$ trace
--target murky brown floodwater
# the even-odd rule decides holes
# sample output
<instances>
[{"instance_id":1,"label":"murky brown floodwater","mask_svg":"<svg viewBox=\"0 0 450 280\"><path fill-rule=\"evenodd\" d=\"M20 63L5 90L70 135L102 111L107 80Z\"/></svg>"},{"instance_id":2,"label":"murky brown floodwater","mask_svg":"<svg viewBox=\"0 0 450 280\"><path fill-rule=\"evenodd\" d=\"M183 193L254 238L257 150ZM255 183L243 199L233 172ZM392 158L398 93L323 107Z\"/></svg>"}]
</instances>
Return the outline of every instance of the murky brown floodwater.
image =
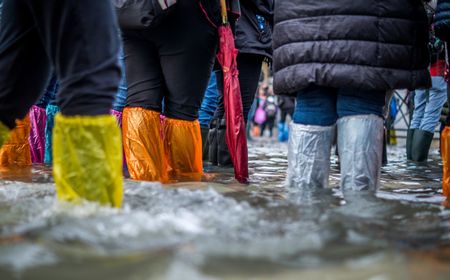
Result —
<instances>
[{"instance_id":1,"label":"murky brown floodwater","mask_svg":"<svg viewBox=\"0 0 450 280\"><path fill-rule=\"evenodd\" d=\"M10 170L0 169L0 279L273 279L450 279L450 210L444 207L440 189L441 168L436 150L428 165L417 166L406 162L401 148L390 148L390 164L384 168L382 186L377 199L360 194L344 199L338 188L302 192L284 189L283 184L286 167L286 145L258 141L251 144L250 152L252 185L246 187L233 183L231 171L208 167L204 182L162 186L156 183L125 182L125 206L119 210L101 207L88 203L76 206L56 203L51 173L48 167L36 166L32 169ZM336 187L339 179L337 161L333 159L332 185Z\"/></svg>"}]
</instances>

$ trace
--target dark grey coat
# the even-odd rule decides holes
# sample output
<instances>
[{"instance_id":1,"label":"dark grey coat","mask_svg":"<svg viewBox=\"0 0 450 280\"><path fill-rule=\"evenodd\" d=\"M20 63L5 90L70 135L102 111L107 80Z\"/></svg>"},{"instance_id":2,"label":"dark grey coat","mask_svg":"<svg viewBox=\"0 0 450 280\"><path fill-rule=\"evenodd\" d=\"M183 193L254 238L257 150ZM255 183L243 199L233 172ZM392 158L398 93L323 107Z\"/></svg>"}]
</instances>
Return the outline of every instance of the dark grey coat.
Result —
<instances>
[{"instance_id":1,"label":"dark grey coat","mask_svg":"<svg viewBox=\"0 0 450 280\"><path fill-rule=\"evenodd\" d=\"M277 94L295 94L300 90L312 85L341 88L345 87L372 90L384 90L404 88L412 89L430 86L431 81L428 70L429 58L427 46L428 38L428 26L426 13L420 0L275 0L275 24L273 37L274 51L274 89Z\"/></svg>"}]
</instances>

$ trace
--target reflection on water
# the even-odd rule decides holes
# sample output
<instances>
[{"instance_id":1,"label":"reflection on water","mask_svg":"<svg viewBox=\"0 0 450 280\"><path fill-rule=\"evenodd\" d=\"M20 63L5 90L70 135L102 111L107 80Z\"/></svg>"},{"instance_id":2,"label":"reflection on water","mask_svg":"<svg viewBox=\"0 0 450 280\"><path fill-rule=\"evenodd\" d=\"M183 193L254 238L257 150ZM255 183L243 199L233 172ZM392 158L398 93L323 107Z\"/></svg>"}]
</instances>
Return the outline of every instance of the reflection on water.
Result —
<instances>
[{"instance_id":1,"label":"reflection on water","mask_svg":"<svg viewBox=\"0 0 450 280\"><path fill-rule=\"evenodd\" d=\"M361 193L343 196L338 188L303 192L284 189L283 184L287 164L284 145L255 142L250 150L252 185L247 187L234 183L231 171L206 167L208 172L203 183L183 183L165 186L155 183L126 182L124 208L119 210L101 207L91 203L76 205L56 203L49 168L40 166L24 170L0 170L0 279L63 279L55 275L64 275L64 279L345 279L450 279L450 210L442 206L443 199L440 193L440 167L437 159L425 167L405 163L401 149L390 150L390 163L383 172L382 187L377 197ZM338 162L333 159L332 186L338 185Z\"/></svg>"}]
</instances>

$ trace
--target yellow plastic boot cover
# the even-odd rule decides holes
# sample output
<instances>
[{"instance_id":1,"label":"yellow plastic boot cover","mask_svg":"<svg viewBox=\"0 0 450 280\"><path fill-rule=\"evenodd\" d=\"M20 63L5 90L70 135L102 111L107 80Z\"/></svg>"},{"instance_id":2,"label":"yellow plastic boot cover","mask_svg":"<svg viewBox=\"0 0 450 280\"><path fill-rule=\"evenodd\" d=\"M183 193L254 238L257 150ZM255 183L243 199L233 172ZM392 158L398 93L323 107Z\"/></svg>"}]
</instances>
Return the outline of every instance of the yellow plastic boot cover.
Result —
<instances>
[{"instance_id":1,"label":"yellow plastic boot cover","mask_svg":"<svg viewBox=\"0 0 450 280\"><path fill-rule=\"evenodd\" d=\"M171 169L169 175L171 179L183 181L200 181L203 174L202 153L202 143L200 126L198 121L186 121L166 118L164 122L164 136L165 148L169 165Z\"/></svg>"},{"instance_id":2,"label":"yellow plastic boot cover","mask_svg":"<svg viewBox=\"0 0 450 280\"><path fill-rule=\"evenodd\" d=\"M10 134L10 129L4 125L4 124L0 122L0 149L8 138Z\"/></svg>"},{"instance_id":3,"label":"yellow plastic boot cover","mask_svg":"<svg viewBox=\"0 0 450 280\"><path fill-rule=\"evenodd\" d=\"M443 193L446 197L450 197L450 127L446 126L441 135L441 150L443 165Z\"/></svg>"},{"instance_id":4,"label":"yellow plastic boot cover","mask_svg":"<svg viewBox=\"0 0 450 280\"><path fill-rule=\"evenodd\" d=\"M22 166L27 166L32 164L30 147L28 139L30 132L30 122L28 114L23 120L16 120L16 127L10 131L9 136L4 143L0 150L0 166L9 166L13 165ZM1 125L0 130L0 143L6 136L7 132L9 129Z\"/></svg>"},{"instance_id":5,"label":"yellow plastic boot cover","mask_svg":"<svg viewBox=\"0 0 450 280\"><path fill-rule=\"evenodd\" d=\"M55 124L53 134L53 171L58 199L69 201L76 201L83 199L117 207L121 207L123 196L122 155L121 134L114 117L109 115L95 116L65 116L58 114L55 118Z\"/></svg>"},{"instance_id":6,"label":"yellow plastic boot cover","mask_svg":"<svg viewBox=\"0 0 450 280\"><path fill-rule=\"evenodd\" d=\"M122 123L125 157L127 161L128 170L132 179L138 180L166 182L168 180L167 169L167 161L165 157L161 133L161 128L160 113L153 111L137 107L125 108L123 114L123 119Z\"/></svg>"}]
</instances>

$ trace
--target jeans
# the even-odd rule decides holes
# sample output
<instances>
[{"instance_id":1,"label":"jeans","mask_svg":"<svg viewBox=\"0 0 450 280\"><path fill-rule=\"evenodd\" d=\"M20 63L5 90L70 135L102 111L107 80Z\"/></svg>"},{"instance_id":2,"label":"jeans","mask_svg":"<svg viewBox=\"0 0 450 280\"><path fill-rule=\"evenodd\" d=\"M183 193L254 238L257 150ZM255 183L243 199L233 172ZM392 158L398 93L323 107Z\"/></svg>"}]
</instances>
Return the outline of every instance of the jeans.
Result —
<instances>
[{"instance_id":1,"label":"jeans","mask_svg":"<svg viewBox=\"0 0 450 280\"><path fill-rule=\"evenodd\" d=\"M125 72L125 57L123 51L123 49L120 50L119 60L122 71L122 74L121 79L119 84L119 88L113 104L113 110L120 112L122 112L125 106L127 94L127 84Z\"/></svg>"},{"instance_id":2,"label":"jeans","mask_svg":"<svg viewBox=\"0 0 450 280\"><path fill-rule=\"evenodd\" d=\"M216 110L218 102L218 96L217 83L216 76L214 72L212 72L207 89L205 93L204 97L199 113L199 120L201 128L208 128Z\"/></svg>"},{"instance_id":3,"label":"jeans","mask_svg":"<svg viewBox=\"0 0 450 280\"><path fill-rule=\"evenodd\" d=\"M427 90L416 90L414 100L414 111L412 119L410 126L410 129L418 129L426 131L434 134L435 129L438 124L440 119L443 106L447 100L447 85L443 77L437 76L432 78L432 87Z\"/></svg>"},{"instance_id":4,"label":"jeans","mask_svg":"<svg viewBox=\"0 0 450 280\"><path fill-rule=\"evenodd\" d=\"M35 105L36 105L42 108L46 108L48 104L49 105L56 105L56 97L59 87L58 81L56 75L56 73L52 73L48 84L43 94Z\"/></svg>"},{"instance_id":5,"label":"jeans","mask_svg":"<svg viewBox=\"0 0 450 280\"><path fill-rule=\"evenodd\" d=\"M47 83L51 68L55 69L60 83L60 91L57 97L57 103L64 115L101 115L109 113L115 96L120 78L120 69L117 58L119 49L119 38L117 30L117 20L110 0L4 0L0 29L0 121L10 128L14 128L16 119L22 119L27 114L30 107L35 104L44 90Z\"/></svg>"},{"instance_id":6,"label":"jeans","mask_svg":"<svg viewBox=\"0 0 450 280\"><path fill-rule=\"evenodd\" d=\"M297 101L293 119L294 123L306 125L325 126L329 126L334 125L339 118L356 115L366 115L371 114L383 117L383 108L385 104L385 91L346 89L340 89L312 86L300 91L297 95Z\"/></svg>"}]
</instances>

